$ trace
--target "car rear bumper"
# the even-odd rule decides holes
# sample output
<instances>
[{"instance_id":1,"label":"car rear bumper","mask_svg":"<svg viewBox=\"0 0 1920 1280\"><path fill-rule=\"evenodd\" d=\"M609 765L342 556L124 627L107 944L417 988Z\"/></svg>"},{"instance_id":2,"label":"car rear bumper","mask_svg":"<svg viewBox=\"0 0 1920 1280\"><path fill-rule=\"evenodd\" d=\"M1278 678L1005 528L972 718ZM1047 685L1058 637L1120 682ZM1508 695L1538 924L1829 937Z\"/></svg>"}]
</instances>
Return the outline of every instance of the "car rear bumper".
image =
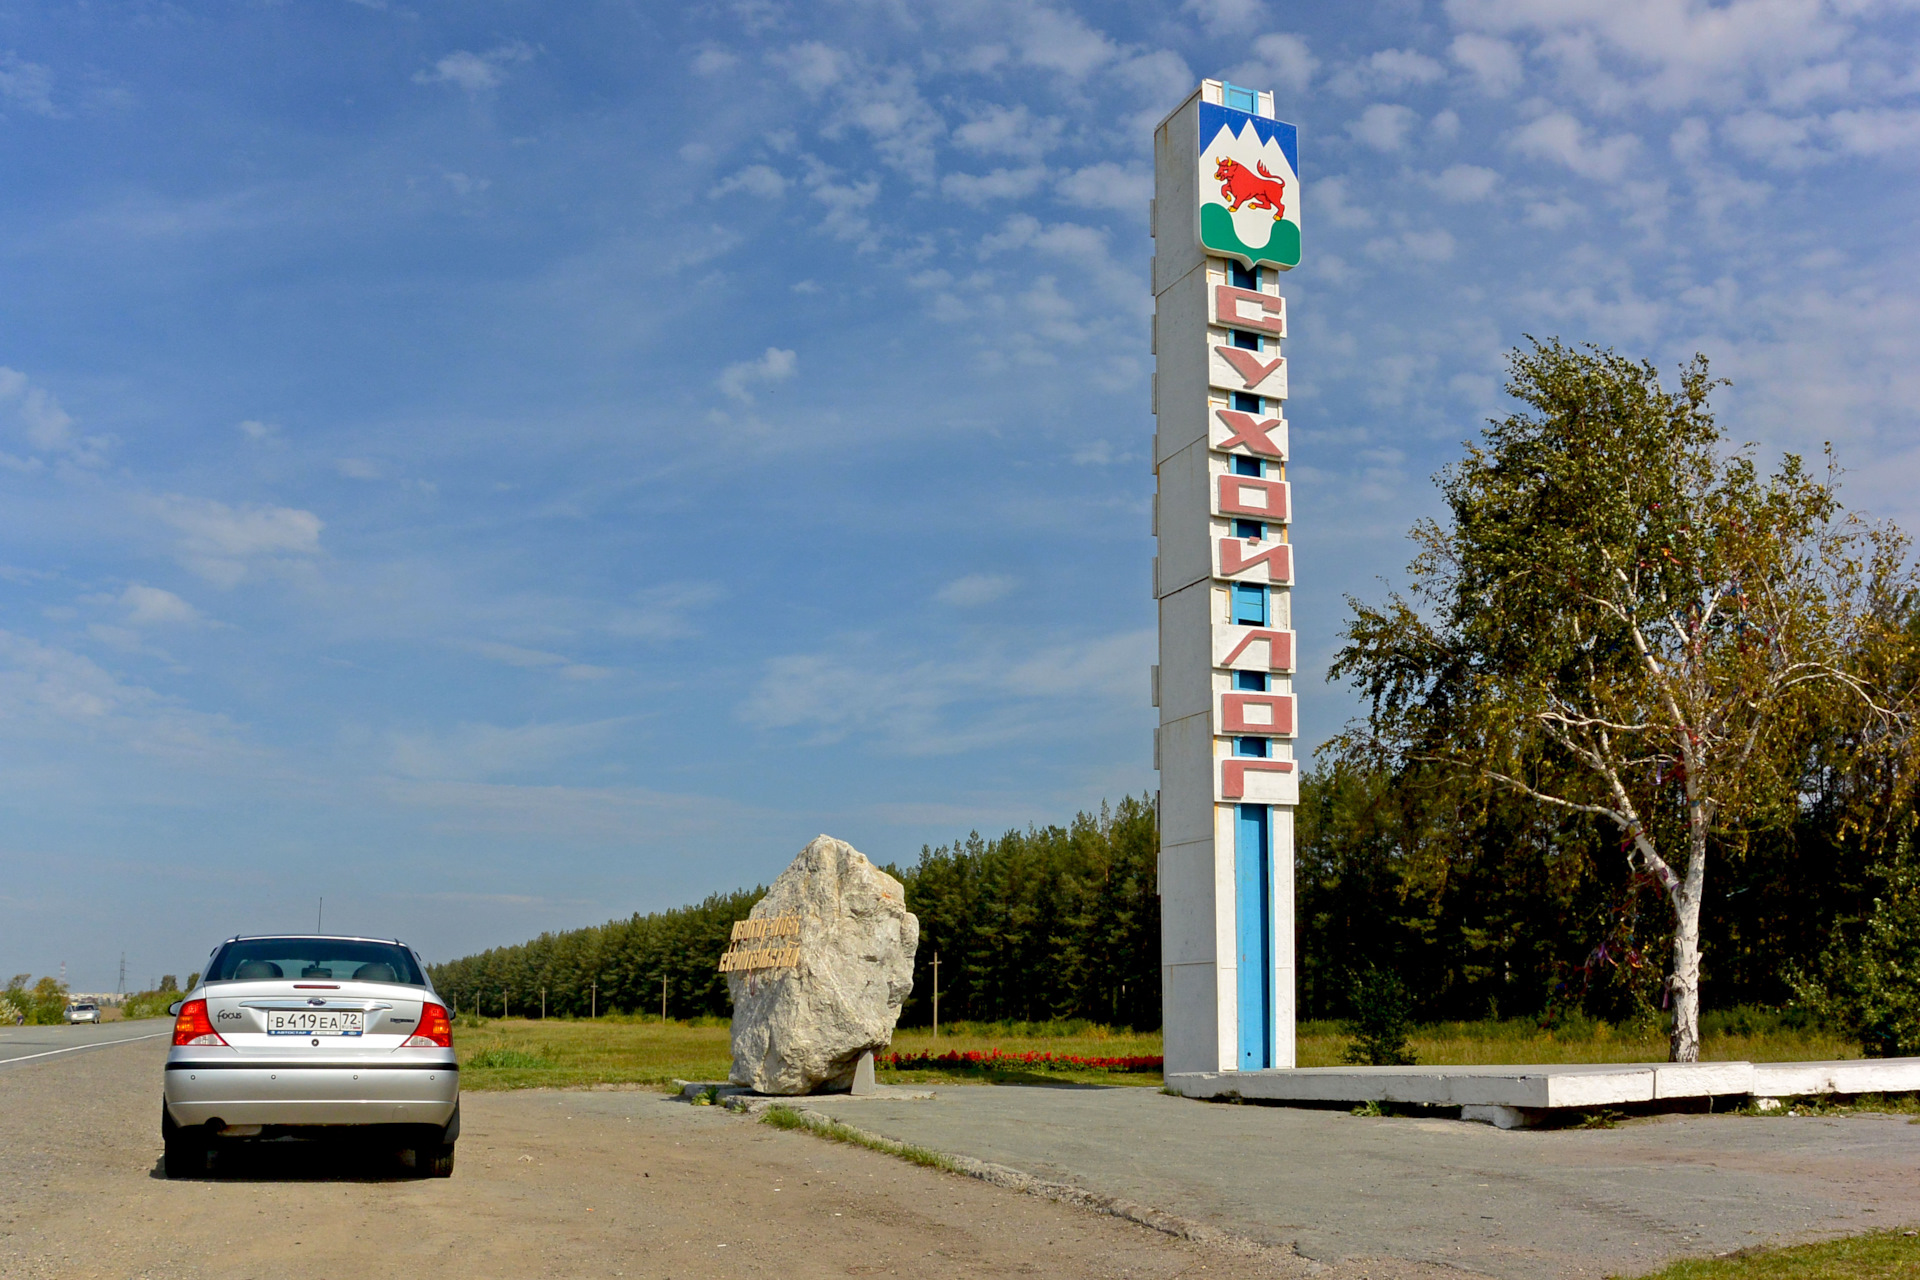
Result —
<instances>
[{"instance_id":1,"label":"car rear bumper","mask_svg":"<svg viewBox=\"0 0 1920 1280\"><path fill-rule=\"evenodd\" d=\"M452 1061L417 1063L359 1062L338 1065L262 1063L192 1059L168 1061L163 1092L167 1109L177 1126L195 1126L217 1118L226 1125L357 1125L422 1124L444 1126L453 1116L458 1097L458 1067Z\"/></svg>"}]
</instances>

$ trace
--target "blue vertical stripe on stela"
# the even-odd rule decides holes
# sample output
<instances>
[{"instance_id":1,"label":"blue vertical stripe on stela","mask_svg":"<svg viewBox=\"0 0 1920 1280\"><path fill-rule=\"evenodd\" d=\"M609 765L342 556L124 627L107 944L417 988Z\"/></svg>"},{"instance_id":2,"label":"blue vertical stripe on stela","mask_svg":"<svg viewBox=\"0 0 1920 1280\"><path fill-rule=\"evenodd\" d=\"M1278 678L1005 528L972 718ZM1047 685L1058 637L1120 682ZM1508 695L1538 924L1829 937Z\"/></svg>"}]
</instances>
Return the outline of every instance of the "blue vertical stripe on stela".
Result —
<instances>
[{"instance_id":1,"label":"blue vertical stripe on stela","mask_svg":"<svg viewBox=\"0 0 1920 1280\"><path fill-rule=\"evenodd\" d=\"M1241 1070L1263 1069L1272 1066L1272 975L1271 864L1270 809L1264 805L1239 804L1235 826L1235 865L1238 984L1238 1062Z\"/></svg>"}]
</instances>

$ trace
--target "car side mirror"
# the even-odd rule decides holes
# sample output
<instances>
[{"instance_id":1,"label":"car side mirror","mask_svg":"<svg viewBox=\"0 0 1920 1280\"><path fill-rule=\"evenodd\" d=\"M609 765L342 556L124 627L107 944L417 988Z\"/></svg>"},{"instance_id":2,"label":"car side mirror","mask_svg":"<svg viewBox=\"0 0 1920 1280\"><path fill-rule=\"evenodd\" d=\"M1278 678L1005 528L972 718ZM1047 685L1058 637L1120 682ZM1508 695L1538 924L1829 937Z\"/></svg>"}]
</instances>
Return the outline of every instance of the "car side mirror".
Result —
<instances>
[{"instance_id":1,"label":"car side mirror","mask_svg":"<svg viewBox=\"0 0 1920 1280\"><path fill-rule=\"evenodd\" d=\"M184 1001L175 1001L169 1006L167 1011L170 1016L177 1016L182 1008Z\"/></svg>"}]
</instances>

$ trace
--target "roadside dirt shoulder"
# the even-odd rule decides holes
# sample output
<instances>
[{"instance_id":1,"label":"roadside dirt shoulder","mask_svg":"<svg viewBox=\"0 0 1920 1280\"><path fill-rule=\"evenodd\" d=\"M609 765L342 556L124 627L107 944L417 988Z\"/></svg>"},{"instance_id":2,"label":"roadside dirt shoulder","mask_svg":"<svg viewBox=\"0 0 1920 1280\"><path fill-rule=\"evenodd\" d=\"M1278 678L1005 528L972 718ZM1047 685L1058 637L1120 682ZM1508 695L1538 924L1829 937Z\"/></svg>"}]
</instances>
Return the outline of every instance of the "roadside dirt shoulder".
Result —
<instances>
[{"instance_id":1,"label":"roadside dirt shoulder","mask_svg":"<svg viewBox=\"0 0 1920 1280\"><path fill-rule=\"evenodd\" d=\"M10 1277L432 1277L631 1276L668 1277L911 1275L917 1279L1043 1274L1052 1277L1253 1277L1331 1275L1279 1250L1250 1251L1190 1242L1107 1217L641 1092L535 1092L465 1095L458 1168L452 1180L411 1180L359 1160L275 1154L237 1162L207 1180L175 1182L162 1177L158 1125L161 1047L140 1044L0 1071L0 1273Z\"/></svg>"}]
</instances>

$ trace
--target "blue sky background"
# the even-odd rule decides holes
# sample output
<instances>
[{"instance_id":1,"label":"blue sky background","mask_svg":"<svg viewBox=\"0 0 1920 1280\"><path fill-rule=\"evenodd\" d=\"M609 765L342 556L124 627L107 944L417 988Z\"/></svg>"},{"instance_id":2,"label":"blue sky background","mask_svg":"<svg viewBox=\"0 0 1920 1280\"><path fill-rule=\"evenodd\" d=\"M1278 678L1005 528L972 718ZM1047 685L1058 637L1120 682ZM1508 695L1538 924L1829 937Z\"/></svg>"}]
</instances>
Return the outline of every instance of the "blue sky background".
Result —
<instances>
[{"instance_id":1,"label":"blue sky background","mask_svg":"<svg viewBox=\"0 0 1920 1280\"><path fill-rule=\"evenodd\" d=\"M189 970L227 931L308 926L324 893L329 926L405 935L436 958L767 879L820 830L888 861L968 831L1055 820L1151 785L1147 288L1150 127L1205 75L1269 89L1301 132L1305 261L1287 280L1305 736L1323 740L1354 708L1320 683L1350 593L1379 594L1407 561L1406 527L1436 506L1430 476L1499 404L1502 352L1528 333L1611 343L1669 368L1699 348L1735 383L1718 401L1733 436L1769 452L1837 443L1852 503L1914 527L1920 332L1915 176L1920 157L1920 16L1911 0L1451 0L1447 3L855 4L214 3L0 4L0 974L58 968L84 989Z\"/></svg>"}]
</instances>

